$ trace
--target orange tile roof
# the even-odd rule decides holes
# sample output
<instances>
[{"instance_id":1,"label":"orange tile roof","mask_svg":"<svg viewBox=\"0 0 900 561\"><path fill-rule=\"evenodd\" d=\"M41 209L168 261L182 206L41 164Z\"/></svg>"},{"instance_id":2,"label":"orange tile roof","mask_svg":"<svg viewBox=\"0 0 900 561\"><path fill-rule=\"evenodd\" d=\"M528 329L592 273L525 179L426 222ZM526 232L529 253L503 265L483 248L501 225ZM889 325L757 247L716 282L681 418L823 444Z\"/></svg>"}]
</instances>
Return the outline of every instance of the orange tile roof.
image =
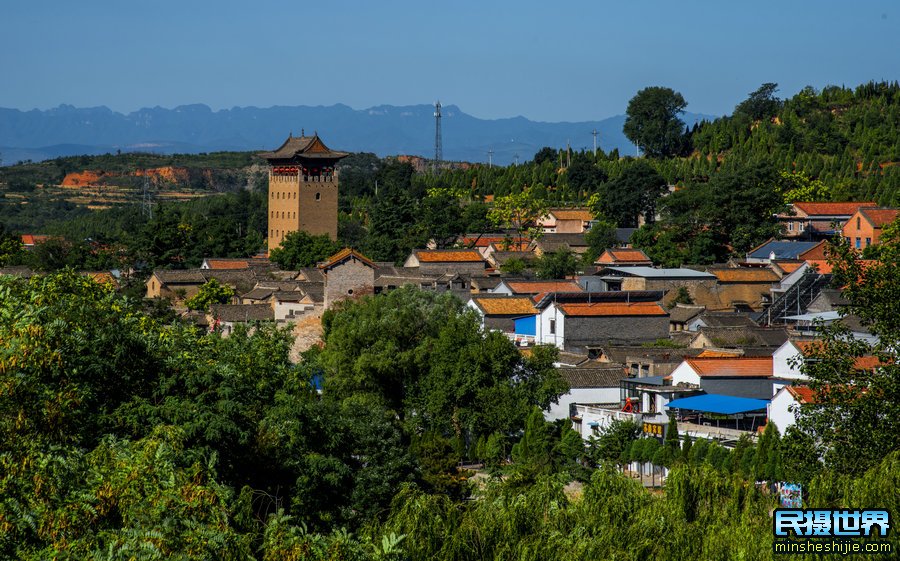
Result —
<instances>
[{"instance_id":1,"label":"orange tile roof","mask_svg":"<svg viewBox=\"0 0 900 561\"><path fill-rule=\"evenodd\" d=\"M548 214L552 214L557 220L574 220L589 221L594 220L594 215L587 209L569 208L571 209L552 209L548 211Z\"/></svg>"},{"instance_id":2,"label":"orange tile roof","mask_svg":"<svg viewBox=\"0 0 900 561\"><path fill-rule=\"evenodd\" d=\"M779 276L773 270L766 268L742 268L713 269L709 269L708 272L716 276L719 282L735 282L754 283L761 282L772 283L780 280Z\"/></svg>"},{"instance_id":3,"label":"orange tile roof","mask_svg":"<svg viewBox=\"0 0 900 561\"><path fill-rule=\"evenodd\" d=\"M772 263L777 265L781 270L788 274L795 272L798 269L804 264L804 261L776 261Z\"/></svg>"},{"instance_id":4,"label":"orange tile roof","mask_svg":"<svg viewBox=\"0 0 900 561\"><path fill-rule=\"evenodd\" d=\"M98 272L84 272L83 274L87 276L99 284L104 284L117 285L117 282L115 278L111 273L104 271Z\"/></svg>"},{"instance_id":5,"label":"orange tile roof","mask_svg":"<svg viewBox=\"0 0 900 561\"><path fill-rule=\"evenodd\" d=\"M537 294L549 292L583 292L581 287L576 281L559 281L550 280L546 281L507 281L506 284L513 294Z\"/></svg>"},{"instance_id":6,"label":"orange tile roof","mask_svg":"<svg viewBox=\"0 0 900 561\"><path fill-rule=\"evenodd\" d=\"M602 302L600 303L575 303L557 304L557 306L566 316L593 317L636 316L667 316L668 314L658 303L652 302L623 303L619 302Z\"/></svg>"},{"instance_id":7,"label":"orange tile roof","mask_svg":"<svg viewBox=\"0 0 900 561\"><path fill-rule=\"evenodd\" d=\"M894 208L876 208L871 207L867 208L860 208L859 211L874 227L879 228L895 220L900 213L900 209Z\"/></svg>"},{"instance_id":8,"label":"orange tile roof","mask_svg":"<svg viewBox=\"0 0 900 561\"><path fill-rule=\"evenodd\" d=\"M537 312L531 299L526 297L486 298L473 297L472 299L487 315L519 315L523 316L530 315L535 315Z\"/></svg>"},{"instance_id":9,"label":"orange tile roof","mask_svg":"<svg viewBox=\"0 0 900 561\"><path fill-rule=\"evenodd\" d=\"M329 268L350 257L354 257L365 264L374 269L376 267L372 261L358 252L350 248L346 248L328 258L325 262L319 264L318 268L323 269Z\"/></svg>"},{"instance_id":10,"label":"orange tile roof","mask_svg":"<svg viewBox=\"0 0 900 561\"><path fill-rule=\"evenodd\" d=\"M853 369L861 371L870 371L885 364L877 357L869 355L867 356L856 357L854 360Z\"/></svg>"},{"instance_id":11,"label":"orange tile roof","mask_svg":"<svg viewBox=\"0 0 900 561\"><path fill-rule=\"evenodd\" d=\"M820 215L825 216L834 216L843 215L850 216L856 213L862 207L873 207L877 204L873 202L794 202L793 206L807 215L812 216Z\"/></svg>"},{"instance_id":12,"label":"orange tile roof","mask_svg":"<svg viewBox=\"0 0 900 561\"><path fill-rule=\"evenodd\" d=\"M826 241L821 241L815 246L802 253L797 256L798 259L807 261L812 260L822 260L826 259L825 251L826 247Z\"/></svg>"},{"instance_id":13,"label":"orange tile roof","mask_svg":"<svg viewBox=\"0 0 900 561\"><path fill-rule=\"evenodd\" d=\"M632 262L651 263L650 259L642 250L626 248L627 249L606 249L594 263L611 263Z\"/></svg>"},{"instance_id":14,"label":"orange tile roof","mask_svg":"<svg viewBox=\"0 0 900 561\"><path fill-rule=\"evenodd\" d=\"M473 249L454 250L416 250L415 254L419 262L432 263L455 262L483 262L484 260L480 252Z\"/></svg>"},{"instance_id":15,"label":"orange tile roof","mask_svg":"<svg viewBox=\"0 0 900 561\"><path fill-rule=\"evenodd\" d=\"M34 245L37 243L42 243L50 239L52 237L48 235L30 234L21 234L21 240L24 245Z\"/></svg>"},{"instance_id":16,"label":"orange tile roof","mask_svg":"<svg viewBox=\"0 0 900 561\"><path fill-rule=\"evenodd\" d=\"M791 341L800 351L804 356L810 356L816 348L821 347L821 341L815 340L800 340L796 341Z\"/></svg>"},{"instance_id":17,"label":"orange tile roof","mask_svg":"<svg viewBox=\"0 0 900 561\"><path fill-rule=\"evenodd\" d=\"M217 270L245 269L249 267L249 260L238 260L240 261L229 260L207 259L206 261L210 269Z\"/></svg>"},{"instance_id":18,"label":"orange tile roof","mask_svg":"<svg viewBox=\"0 0 900 561\"><path fill-rule=\"evenodd\" d=\"M685 360L700 377L771 377L773 373L773 361L771 356L767 357L740 357L718 358L686 358Z\"/></svg>"},{"instance_id":19,"label":"orange tile roof","mask_svg":"<svg viewBox=\"0 0 900 561\"><path fill-rule=\"evenodd\" d=\"M815 391L807 386L786 386L786 390L800 403L815 403Z\"/></svg>"},{"instance_id":20,"label":"orange tile roof","mask_svg":"<svg viewBox=\"0 0 900 561\"><path fill-rule=\"evenodd\" d=\"M515 243L506 244L502 242L498 243L493 243L489 245L493 246L495 251L529 252L531 244L527 241Z\"/></svg>"}]
</instances>

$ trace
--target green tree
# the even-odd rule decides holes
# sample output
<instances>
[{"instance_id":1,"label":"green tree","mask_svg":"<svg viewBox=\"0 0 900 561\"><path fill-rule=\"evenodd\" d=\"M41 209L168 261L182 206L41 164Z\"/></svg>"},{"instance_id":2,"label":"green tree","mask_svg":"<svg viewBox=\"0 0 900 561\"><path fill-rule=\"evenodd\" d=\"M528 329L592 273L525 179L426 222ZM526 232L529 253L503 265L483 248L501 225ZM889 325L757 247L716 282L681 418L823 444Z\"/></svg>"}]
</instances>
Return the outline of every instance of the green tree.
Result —
<instances>
[{"instance_id":1,"label":"green tree","mask_svg":"<svg viewBox=\"0 0 900 561\"><path fill-rule=\"evenodd\" d=\"M548 208L547 202L536 194L533 189L525 188L520 191L506 195L496 197L493 206L488 212L488 217L495 226L515 230L517 240L525 235L531 238L536 237L540 232L534 228L529 228L529 224L533 224L537 220L546 215Z\"/></svg>"},{"instance_id":2,"label":"green tree","mask_svg":"<svg viewBox=\"0 0 900 561\"><path fill-rule=\"evenodd\" d=\"M625 168L621 175L601 186L597 197L593 199L595 215L607 217L622 227L638 227L638 216L643 216L646 222L654 222L657 202L666 190L666 180L651 166L645 161L639 160Z\"/></svg>"},{"instance_id":3,"label":"green tree","mask_svg":"<svg viewBox=\"0 0 900 561\"><path fill-rule=\"evenodd\" d=\"M24 247L21 240L21 237L7 230L5 225L0 224L0 266L5 266L17 264L22 258L24 251Z\"/></svg>"},{"instance_id":4,"label":"green tree","mask_svg":"<svg viewBox=\"0 0 900 561\"><path fill-rule=\"evenodd\" d=\"M588 245L588 249L584 255L582 261L585 268L591 266L598 257L607 249L613 248L617 246L618 242L615 223L605 219L599 219L585 235L585 240Z\"/></svg>"},{"instance_id":5,"label":"green tree","mask_svg":"<svg viewBox=\"0 0 900 561\"><path fill-rule=\"evenodd\" d=\"M736 106L734 112L735 115L745 116L752 121L758 121L774 117L780 109L782 104L780 100L774 95L778 88L778 83L764 83L756 90L750 94L748 98Z\"/></svg>"},{"instance_id":6,"label":"green tree","mask_svg":"<svg viewBox=\"0 0 900 561\"><path fill-rule=\"evenodd\" d=\"M544 420L543 412L535 406L531 411L526 420L524 433L521 439L512 449L512 456L518 473L528 481L532 480L539 475L549 473L553 470L553 441L549 423Z\"/></svg>"},{"instance_id":7,"label":"green tree","mask_svg":"<svg viewBox=\"0 0 900 561\"><path fill-rule=\"evenodd\" d=\"M581 266L581 262L576 256L576 254L566 247L562 247L551 253L545 253L539 258L535 260L535 266L537 277L544 279L562 279L568 277L577 273Z\"/></svg>"},{"instance_id":8,"label":"green tree","mask_svg":"<svg viewBox=\"0 0 900 561\"><path fill-rule=\"evenodd\" d=\"M333 241L326 235L312 235L305 231L300 230L287 233L280 246L271 250L269 257L271 261L278 264L284 270L295 270L305 267L312 267L338 252L341 248L339 244Z\"/></svg>"},{"instance_id":9,"label":"green tree","mask_svg":"<svg viewBox=\"0 0 900 561\"><path fill-rule=\"evenodd\" d=\"M669 157L679 154L683 149L685 138L684 132L685 126L679 116L687 105L682 95L669 88L663 87L649 87L639 91L630 101L626 110L626 117L623 129L624 134L649 157Z\"/></svg>"},{"instance_id":10,"label":"green tree","mask_svg":"<svg viewBox=\"0 0 900 561\"><path fill-rule=\"evenodd\" d=\"M235 290L230 286L221 284L214 277L201 286L195 295L185 300L185 304L190 310L194 310L208 312L212 304L225 304L230 303L236 294Z\"/></svg>"}]
</instances>

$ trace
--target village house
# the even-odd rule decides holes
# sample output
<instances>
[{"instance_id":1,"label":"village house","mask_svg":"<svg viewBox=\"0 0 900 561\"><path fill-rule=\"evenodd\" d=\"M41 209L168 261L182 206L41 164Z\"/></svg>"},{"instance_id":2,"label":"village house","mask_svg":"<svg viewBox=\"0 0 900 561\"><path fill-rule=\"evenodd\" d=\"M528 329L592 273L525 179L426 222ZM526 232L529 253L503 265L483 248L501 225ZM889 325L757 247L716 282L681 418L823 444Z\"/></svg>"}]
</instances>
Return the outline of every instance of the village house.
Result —
<instances>
[{"instance_id":1,"label":"village house","mask_svg":"<svg viewBox=\"0 0 900 561\"><path fill-rule=\"evenodd\" d=\"M502 279L500 283L491 291L496 294L517 295L536 295L554 292L581 292L582 290L577 282L568 280L536 280L514 279Z\"/></svg>"},{"instance_id":2,"label":"village house","mask_svg":"<svg viewBox=\"0 0 900 561\"><path fill-rule=\"evenodd\" d=\"M878 206L873 202L793 202L787 212L776 215L777 219L782 226L782 236L787 239L806 240L816 241L828 238L841 231L842 226L862 207L873 207Z\"/></svg>"},{"instance_id":3,"label":"village house","mask_svg":"<svg viewBox=\"0 0 900 561\"><path fill-rule=\"evenodd\" d=\"M433 250L415 249L404 263L404 268L417 268L420 274L448 274L484 275L488 266L481 253L474 249L453 249Z\"/></svg>"},{"instance_id":4,"label":"village house","mask_svg":"<svg viewBox=\"0 0 900 561\"><path fill-rule=\"evenodd\" d=\"M619 365L601 365L594 363L580 366L558 368L557 371L569 387L569 391L560 396L557 404L551 404L544 414L546 420L551 421L571 418L576 412L575 404L589 404L601 406L618 406L620 392L619 383L625 376L623 368Z\"/></svg>"},{"instance_id":5,"label":"village house","mask_svg":"<svg viewBox=\"0 0 900 561\"><path fill-rule=\"evenodd\" d=\"M612 291L645 291L650 290L667 292L661 303L666 307L679 296L679 289L683 288L694 302L701 305L711 297L707 295L715 293L717 280L714 274L685 268L663 268L659 269L645 266L608 266L599 270L593 275L587 275L581 278L581 282L591 282L591 290L598 289Z\"/></svg>"},{"instance_id":6,"label":"village house","mask_svg":"<svg viewBox=\"0 0 900 561\"><path fill-rule=\"evenodd\" d=\"M589 246L583 233L551 233L542 235L540 238L531 242L530 248L536 256L541 256L547 253L553 253L561 249L570 251L578 255L582 255L588 250Z\"/></svg>"},{"instance_id":7,"label":"village house","mask_svg":"<svg viewBox=\"0 0 900 561\"><path fill-rule=\"evenodd\" d=\"M896 208L863 207L851 216L842 229L841 234L852 248L860 251L878 243L884 227L897 219L900 209Z\"/></svg>"},{"instance_id":8,"label":"village house","mask_svg":"<svg viewBox=\"0 0 900 561\"><path fill-rule=\"evenodd\" d=\"M787 330L782 327L752 327L743 326L739 327L700 327L690 344L690 348L701 349L707 349L711 348L718 349L775 349L782 345L789 337Z\"/></svg>"},{"instance_id":9,"label":"village house","mask_svg":"<svg viewBox=\"0 0 900 561\"><path fill-rule=\"evenodd\" d=\"M799 385L786 385L779 388L769 403L768 410L768 419L779 431L783 436L786 430L796 424L802 405L815 403L815 392L807 386Z\"/></svg>"},{"instance_id":10,"label":"village house","mask_svg":"<svg viewBox=\"0 0 900 561\"><path fill-rule=\"evenodd\" d=\"M770 239L752 249L746 254L745 259L746 263L768 264L774 261L800 259L800 255L816 246L821 242L811 241L778 240Z\"/></svg>"},{"instance_id":11,"label":"village house","mask_svg":"<svg viewBox=\"0 0 900 561\"><path fill-rule=\"evenodd\" d=\"M477 313L481 320L482 329L501 331L505 333L515 333L515 318L533 317L537 314L532 299L527 296L492 295L473 295L466 305Z\"/></svg>"},{"instance_id":12,"label":"village house","mask_svg":"<svg viewBox=\"0 0 900 561\"><path fill-rule=\"evenodd\" d=\"M537 321L537 343L555 345L561 349L579 349L614 342L648 342L667 337L668 333L668 313L656 302L551 302L543 308Z\"/></svg>"},{"instance_id":13,"label":"village house","mask_svg":"<svg viewBox=\"0 0 900 561\"><path fill-rule=\"evenodd\" d=\"M268 304L243 305L239 304L223 304L219 305L212 305L206 319L207 323L211 329L220 331L225 337L233 332L236 325L240 323L254 323L264 321L275 321L275 315L273 307Z\"/></svg>"},{"instance_id":14,"label":"village house","mask_svg":"<svg viewBox=\"0 0 900 561\"><path fill-rule=\"evenodd\" d=\"M699 292L695 303L703 305L712 310L760 311L770 303L772 285L782 280L778 274L770 268L739 267L735 268L711 268L707 271L716 277L717 282L714 290L705 293Z\"/></svg>"},{"instance_id":15,"label":"village house","mask_svg":"<svg viewBox=\"0 0 900 561\"><path fill-rule=\"evenodd\" d=\"M769 400L773 394L773 360L771 356L759 357L686 358L670 375L672 385L698 388L708 394L734 396Z\"/></svg>"},{"instance_id":16,"label":"village house","mask_svg":"<svg viewBox=\"0 0 900 561\"><path fill-rule=\"evenodd\" d=\"M548 210L548 213L537 221L537 226L541 228L542 232L546 234L551 233L572 233L581 234L589 231L595 218L590 210L586 208L557 208Z\"/></svg>"},{"instance_id":17,"label":"village house","mask_svg":"<svg viewBox=\"0 0 900 561\"><path fill-rule=\"evenodd\" d=\"M651 347L628 345L609 345L604 347L589 348L590 355L596 354L598 362L605 363L624 364L627 375L631 378L647 378L657 376L668 376L687 357L698 356L702 351L698 349L685 348Z\"/></svg>"},{"instance_id":18,"label":"village house","mask_svg":"<svg viewBox=\"0 0 900 561\"><path fill-rule=\"evenodd\" d=\"M376 265L367 258L354 250L346 247L318 266L324 276L324 306L327 310L339 301L349 298L357 298L363 295L374 294Z\"/></svg>"},{"instance_id":19,"label":"village house","mask_svg":"<svg viewBox=\"0 0 900 561\"><path fill-rule=\"evenodd\" d=\"M688 304L676 303L674 307L669 308L670 320L670 332L681 332L687 330L690 322L698 317L707 310L705 306L701 306Z\"/></svg>"},{"instance_id":20,"label":"village house","mask_svg":"<svg viewBox=\"0 0 900 561\"><path fill-rule=\"evenodd\" d=\"M611 248L604 251L594 262L595 265L608 266L645 266L652 267L653 263L650 259L642 250L630 248Z\"/></svg>"},{"instance_id":21,"label":"village house","mask_svg":"<svg viewBox=\"0 0 900 561\"><path fill-rule=\"evenodd\" d=\"M215 279L220 283L234 288L239 294L248 292L254 288L258 280L256 272L252 269L228 270L203 270L199 269L177 270L158 269L154 271L146 283L146 298L166 298L175 301L180 301L193 296L199 291L200 287L210 280Z\"/></svg>"}]
</instances>

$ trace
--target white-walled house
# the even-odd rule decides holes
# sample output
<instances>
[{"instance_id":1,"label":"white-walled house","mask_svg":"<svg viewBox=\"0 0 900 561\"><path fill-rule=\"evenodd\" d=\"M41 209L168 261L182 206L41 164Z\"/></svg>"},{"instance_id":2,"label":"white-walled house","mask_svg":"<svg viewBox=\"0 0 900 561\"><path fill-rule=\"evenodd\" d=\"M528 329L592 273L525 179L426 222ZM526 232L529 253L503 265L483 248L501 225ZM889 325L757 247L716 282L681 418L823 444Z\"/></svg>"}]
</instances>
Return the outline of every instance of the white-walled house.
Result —
<instances>
[{"instance_id":1,"label":"white-walled house","mask_svg":"<svg viewBox=\"0 0 900 561\"><path fill-rule=\"evenodd\" d=\"M671 384L677 386L697 387L709 394L724 395L760 399L769 399L772 395L772 387L773 361L771 357L714 357L706 358L694 357L685 359L671 374Z\"/></svg>"},{"instance_id":2,"label":"white-walled house","mask_svg":"<svg viewBox=\"0 0 900 561\"><path fill-rule=\"evenodd\" d=\"M789 385L781 388L776 392L769 405L768 410L768 421L774 424L782 436L788 428L796 423L800 405L814 402L814 393L808 386L795 386Z\"/></svg>"},{"instance_id":3,"label":"white-walled house","mask_svg":"<svg viewBox=\"0 0 900 561\"><path fill-rule=\"evenodd\" d=\"M813 341L803 340L789 340L784 343L774 352L772 357L773 367L773 378L787 381L785 383L773 382L773 394L776 393L791 382L800 382L808 380L808 377L802 373L800 369L806 353Z\"/></svg>"},{"instance_id":4,"label":"white-walled house","mask_svg":"<svg viewBox=\"0 0 900 561\"><path fill-rule=\"evenodd\" d=\"M559 375L568 383L570 388L568 392L560 396L557 404L551 404L543 416L549 421L569 418L575 414L574 404L610 405L619 403L620 395L619 381L625 377L625 372L623 366L590 365L586 366L558 368Z\"/></svg>"},{"instance_id":5,"label":"white-walled house","mask_svg":"<svg viewBox=\"0 0 900 561\"><path fill-rule=\"evenodd\" d=\"M656 302L551 302L542 309L538 319L536 339L538 343L554 345L561 349L576 349L610 342L637 343L657 340L668 336L669 314Z\"/></svg>"}]
</instances>

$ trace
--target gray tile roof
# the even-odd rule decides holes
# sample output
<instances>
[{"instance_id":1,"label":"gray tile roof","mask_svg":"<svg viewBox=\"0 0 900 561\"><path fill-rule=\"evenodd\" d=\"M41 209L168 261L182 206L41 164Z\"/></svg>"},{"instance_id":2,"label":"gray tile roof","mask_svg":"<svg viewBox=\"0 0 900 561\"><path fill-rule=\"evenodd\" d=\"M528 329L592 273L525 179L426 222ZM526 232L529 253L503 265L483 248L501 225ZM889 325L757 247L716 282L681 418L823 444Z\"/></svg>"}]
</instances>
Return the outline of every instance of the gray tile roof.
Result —
<instances>
[{"instance_id":1,"label":"gray tile roof","mask_svg":"<svg viewBox=\"0 0 900 561\"><path fill-rule=\"evenodd\" d=\"M224 322L240 322L259 321L274 320L274 309L268 304L230 305L215 305L211 306L210 315Z\"/></svg>"},{"instance_id":2,"label":"gray tile roof","mask_svg":"<svg viewBox=\"0 0 900 561\"><path fill-rule=\"evenodd\" d=\"M735 327L701 327L700 331L709 341L717 347L728 348L757 347L777 347L783 344L789 337L787 330L783 328Z\"/></svg>"},{"instance_id":3,"label":"gray tile roof","mask_svg":"<svg viewBox=\"0 0 900 561\"><path fill-rule=\"evenodd\" d=\"M605 366L593 366L563 367L557 369L562 378L567 382L570 388L618 388L620 380L627 377L623 365L607 365Z\"/></svg>"}]
</instances>

